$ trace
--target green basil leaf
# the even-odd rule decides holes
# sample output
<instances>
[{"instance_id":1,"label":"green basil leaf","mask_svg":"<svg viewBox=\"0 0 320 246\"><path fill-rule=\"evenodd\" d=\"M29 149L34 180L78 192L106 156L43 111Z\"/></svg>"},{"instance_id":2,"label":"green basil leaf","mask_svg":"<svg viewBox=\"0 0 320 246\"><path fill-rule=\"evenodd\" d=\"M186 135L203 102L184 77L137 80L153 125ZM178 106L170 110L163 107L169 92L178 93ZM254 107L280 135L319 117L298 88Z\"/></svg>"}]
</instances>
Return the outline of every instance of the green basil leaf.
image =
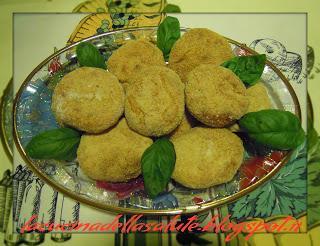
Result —
<instances>
[{"instance_id":1,"label":"green basil leaf","mask_svg":"<svg viewBox=\"0 0 320 246\"><path fill-rule=\"evenodd\" d=\"M305 139L305 133L301 126L300 120L293 114L291 112L273 109L263 110L256 112L252 112L245 115L240 119L239 123L240 127L246 131L249 135L249 137L262 144L268 146L272 148L284 150L293 149L297 147L303 143Z\"/></svg>"},{"instance_id":2,"label":"green basil leaf","mask_svg":"<svg viewBox=\"0 0 320 246\"><path fill-rule=\"evenodd\" d=\"M163 10L162 12L165 13L181 13L181 10L179 6L172 4L167 4Z\"/></svg>"},{"instance_id":3,"label":"green basil leaf","mask_svg":"<svg viewBox=\"0 0 320 246\"><path fill-rule=\"evenodd\" d=\"M29 157L36 159L46 159L67 160L71 160L75 158L77 149L80 141L80 137L81 137L80 133L75 130L68 128L60 128L43 132L33 137L26 147L26 152Z\"/></svg>"},{"instance_id":4,"label":"green basil leaf","mask_svg":"<svg viewBox=\"0 0 320 246\"><path fill-rule=\"evenodd\" d=\"M99 68L106 69L106 65L104 57L100 54L99 50L92 44L87 42L83 42L78 45L76 49L77 58L80 65L80 66L93 67Z\"/></svg>"},{"instance_id":5,"label":"green basil leaf","mask_svg":"<svg viewBox=\"0 0 320 246\"><path fill-rule=\"evenodd\" d=\"M235 57L227 61L220 65L222 66L229 69L235 73L243 82L245 84L251 86L255 84L260 79L264 69L266 61L266 57L267 56L264 54L259 55L245 56Z\"/></svg>"},{"instance_id":6,"label":"green basil leaf","mask_svg":"<svg viewBox=\"0 0 320 246\"><path fill-rule=\"evenodd\" d=\"M149 196L152 198L156 197L157 195L165 190L167 185L170 180L174 168L176 157L174 147L172 143L166 138L162 138L155 141L150 147L146 149L142 156L141 160L144 183L145 188Z\"/></svg>"},{"instance_id":7,"label":"green basil leaf","mask_svg":"<svg viewBox=\"0 0 320 246\"><path fill-rule=\"evenodd\" d=\"M163 54L166 60L168 58L172 48L175 43L180 37L180 24L178 19L174 17L169 16L165 18L165 19L159 26L158 30L157 31L157 45L160 50L162 50Z\"/></svg>"}]
</instances>

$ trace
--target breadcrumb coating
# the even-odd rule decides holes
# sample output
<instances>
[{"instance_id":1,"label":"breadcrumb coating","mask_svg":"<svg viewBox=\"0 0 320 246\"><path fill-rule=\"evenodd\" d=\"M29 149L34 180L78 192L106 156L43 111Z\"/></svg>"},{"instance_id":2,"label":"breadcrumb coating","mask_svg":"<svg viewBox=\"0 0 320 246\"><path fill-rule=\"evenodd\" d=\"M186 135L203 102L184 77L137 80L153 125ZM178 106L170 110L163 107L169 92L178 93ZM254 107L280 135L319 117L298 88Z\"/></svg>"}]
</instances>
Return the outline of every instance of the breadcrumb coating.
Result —
<instances>
[{"instance_id":1,"label":"breadcrumb coating","mask_svg":"<svg viewBox=\"0 0 320 246\"><path fill-rule=\"evenodd\" d=\"M232 124L235 120L239 119L247 112L249 101L246 95L246 88L240 79L230 70L220 66L215 66L209 64L205 65L201 65L197 67L189 73L186 85L185 93L186 97L186 104L189 111L196 119L209 126L214 127L224 127Z\"/></svg>"},{"instance_id":2,"label":"breadcrumb coating","mask_svg":"<svg viewBox=\"0 0 320 246\"><path fill-rule=\"evenodd\" d=\"M185 83L188 73L192 71L196 67L201 64L221 65L224 61L228 60L233 57L232 49L231 49L230 45L226 39L217 33L205 28L194 28L187 32L176 42L171 51L169 58L169 67L178 73L182 81Z\"/></svg>"},{"instance_id":3,"label":"breadcrumb coating","mask_svg":"<svg viewBox=\"0 0 320 246\"><path fill-rule=\"evenodd\" d=\"M180 123L183 117L185 104L184 101L184 85L177 74L168 68L160 66L150 66L142 69L134 78L133 82L126 89L125 114L129 127L140 134L147 136L160 136L168 134L176 128Z\"/></svg>"},{"instance_id":4,"label":"breadcrumb coating","mask_svg":"<svg viewBox=\"0 0 320 246\"><path fill-rule=\"evenodd\" d=\"M197 127L191 129L186 133L172 140L176 154L176 160L175 167L172 178L179 183L187 187L196 189L205 188L224 183L230 181L234 176L242 163L244 154L244 148L241 139L227 129L203 128Z\"/></svg>"},{"instance_id":5,"label":"breadcrumb coating","mask_svg":"<svg viewBox=\"0 0 320 246\"><path fill-rule=\"evenodd\" d=\"M246 92L247 93L247 97L249 101L249 105L247 111L247 113L252 112L256 112L261 110L268 109L272 108L272 105L265 86L264 86L262 82L258 82L258 83L248 88ZM236 123L232 125L229 128L227 128L233 132L237 132L240 131L240 126Z\"/></svg>"},{"instance_id":6,"label":"breadcrumb coating","mask_svg":"<svg viewBox=\"0 0 320 246\"><path fill-rule=\"evenodd\" d=\"M140 135L129 128L124 117L115 127L101 134L94 135L84 134L81 138L80 144L77 153L77 157L82 171L89 177L95 180L99 180L111 182L124 182L137 177L141 172L140 160L143 153L152 143L151 139Z\"/></svg>"},{"instance_id":7,"label":"breadcrumb coating","mask_svg":"<svg viewBox=\"0 0 320 246\"><path fill-rule=\"evenodd\" d=\"M165 66L165 63L162 52L158 47L146 40L142 39L140 40L131 40L126 42L125 44L115 51L113 53L108 60L107 63L108 70L117 76L121 83L130 83L133 76L141 70L144 66L155 65L161 66Z\"/></svg>"},{"instance_id":8,"label":"breadcrumb coating","mask_svg":"<svg viewBox=\"0 0 320 246\"><path fill-rule=\"evenodd\" d=\"M180 136L185 133L189 131L194 125L196 121L185 109L185 112L182 119L181 123L177 126L177 128L173 130L170 134L170 139L173 139Z\"/></svg>"},{"instance_id":9,"label":"breadcrumb coating","mask_svg":"<svg viewBox=\"0 0 320 246\"><path fill-rule=\"evenodd\" d=\"M52 109L58 122L61 124L73 127L86 132L93 133L98 133L103 131L116 124L123 113L124 109L124 92L122 87L117 78L112 74L103 69L88 67L81 67L69 73L62 78L55 88L52 98Z\"/></svg>"},{"instance_id":10,"label":"breadcrumb coating","mask_svg":"<svg viewBox=\"0 0 320 246\"><path fill-rule=\"evenodd\" d=\"M268 95L266 88L263 84L262 82L258 82L258 83L252 86L247 89L247 96L249 100L249 106L247 112L247 113L252 112L261 111L259 110L269 109L272 107L271 102Z\"/></svg>"}]
</instances>

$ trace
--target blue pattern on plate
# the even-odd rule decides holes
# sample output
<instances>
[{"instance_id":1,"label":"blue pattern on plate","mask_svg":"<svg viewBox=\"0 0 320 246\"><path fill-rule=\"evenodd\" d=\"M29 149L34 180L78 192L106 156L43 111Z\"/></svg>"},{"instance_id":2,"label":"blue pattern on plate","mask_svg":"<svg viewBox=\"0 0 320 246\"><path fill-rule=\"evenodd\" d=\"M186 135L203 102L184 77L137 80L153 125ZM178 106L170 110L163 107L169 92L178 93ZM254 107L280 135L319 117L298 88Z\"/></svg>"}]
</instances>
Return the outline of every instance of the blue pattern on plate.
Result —
<instances>
[{"instance_id":1,"label":"blue pattern on plate","mask_svg":"<svg viewBox=\"0 0 320 246\"><path fill-rule=\"evenodd\" d=\"M159 195L155 198L153 200L153 209L161 209L176 208L180 205L178 205L178 201L177 199L173 194L169 192L166 192Z\"/></svg>"},{"instance_id":2,"label":"blue pattern on plate","mask_svg":"<svg viewBox=\"0 0 320 246\"><path fill-rule=\"evenodd\" d=\"M47 88L44 81L39 79L34 82L30 83L21 95L21 98L19 102L17 113L17 127L22 145L24 146L30 141L32 137L40 133L41 132L59 127L51 110L51 103L52 91Z\"/></svg>"}]
</instances>

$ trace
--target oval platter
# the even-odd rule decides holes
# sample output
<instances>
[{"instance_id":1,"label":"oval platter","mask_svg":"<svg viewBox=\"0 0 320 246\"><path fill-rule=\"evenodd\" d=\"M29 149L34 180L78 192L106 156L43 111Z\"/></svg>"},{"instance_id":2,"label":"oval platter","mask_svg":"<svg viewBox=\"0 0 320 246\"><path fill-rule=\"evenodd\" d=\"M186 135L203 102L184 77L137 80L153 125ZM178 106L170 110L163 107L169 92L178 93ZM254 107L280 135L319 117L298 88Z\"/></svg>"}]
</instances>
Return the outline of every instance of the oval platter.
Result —
<instances>
[{"instance_id":1,"label":"oval platter","mask_svg":"<svg viewBox=\"0 0 320 246\"><path fill-rule=\"evenodd\" d=\"M64 75L78 67L75 49L80 42L90 42L95 45L106 58L106 59L127 40L142 38L148 38L151 42L156 42L157 27L142 27L136 28L112 31L90 37L70 45L56 52L41 63L34 69L22 84L14 100L13 122L14 128L14 140L22 157L33 172L55 189L74 199L96 208L111 212L118 212L157 215L165 215L198 213L233 201L247 194L271 178L290 158L291 152L286 152L281 159L249 185L243 186L244 181L247 177L240 170L230 182L205 189L198 190L188 189L173 182L169 183L167 192L153 200L148 198L143 191L132 192L126 199L119 199L115 192L105 190L97 187L95 181L89 179L81 171L77 161L66 162L51 160L32 160L26 154L24 148L31 138L41 132L59 127L51 111L51 97L54 86ZM271 62L267 61L262 77L262 81L267 89L269 97L274 108L290 111L301 118L301 112L299 102L295 93L289 82L281 72ZM235 55L252 54L257 53L245 45L228 38ZM181 28L182 33L187 32L187 28ZM248 152L245 158L250 158Z\"/></svg>"}]
</instances>

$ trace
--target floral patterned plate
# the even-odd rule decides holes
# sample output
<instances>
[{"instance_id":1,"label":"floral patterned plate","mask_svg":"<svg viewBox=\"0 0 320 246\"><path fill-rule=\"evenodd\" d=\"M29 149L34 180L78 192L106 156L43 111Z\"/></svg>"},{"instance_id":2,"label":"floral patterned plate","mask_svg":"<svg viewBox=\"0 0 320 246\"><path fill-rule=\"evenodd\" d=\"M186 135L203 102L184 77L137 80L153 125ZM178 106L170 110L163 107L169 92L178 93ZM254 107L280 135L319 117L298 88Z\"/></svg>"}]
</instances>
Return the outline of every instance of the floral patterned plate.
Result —
<instances>
[{"instance_id":1,"label":"floral patterned plate","mask_svg":"<svg viewBox=\"0 0 320 246\"><path fill-rule=\"evenodd\" d=\"M266 153L259 162L252 161L251 153L247 148L246 158L240 170L230 182L205 189L197 190L187 189L173 182L169 183L167 192L153 200L147 197L143 191L134 191L126 199L120 199L116 192L98 188L95 181L88 179L80 170L77 161L69 162L64 162L52 160L32 160L26 154L24 148L31 138L41 132L59 127L50 109L52 92L55 84L67 73L77 68L76 46L81 42L88 41L94 44L107 59L112 53L127 40L144 37L155 43L157 27L142 27L132 29L118 30L93 36L71 45L57 52L45 60L36 68L30 74L19 89L14 102L14 139L20 153L30 168L35 173L56 190L65 194L76 200L107 211L158 215L163 214L195 213L230 202L248 193L272 177L290 158L291 153L273 152ZM267 89L274 108L290 111L300 117L300 108L298 100L290 84L277 68L268 61L265 67L262 79ZM232 40L228 39L236 55L248 55L256 53L244 45ZM183 34L187 29L181 28Z\"/></svg>"}]
</instances>

